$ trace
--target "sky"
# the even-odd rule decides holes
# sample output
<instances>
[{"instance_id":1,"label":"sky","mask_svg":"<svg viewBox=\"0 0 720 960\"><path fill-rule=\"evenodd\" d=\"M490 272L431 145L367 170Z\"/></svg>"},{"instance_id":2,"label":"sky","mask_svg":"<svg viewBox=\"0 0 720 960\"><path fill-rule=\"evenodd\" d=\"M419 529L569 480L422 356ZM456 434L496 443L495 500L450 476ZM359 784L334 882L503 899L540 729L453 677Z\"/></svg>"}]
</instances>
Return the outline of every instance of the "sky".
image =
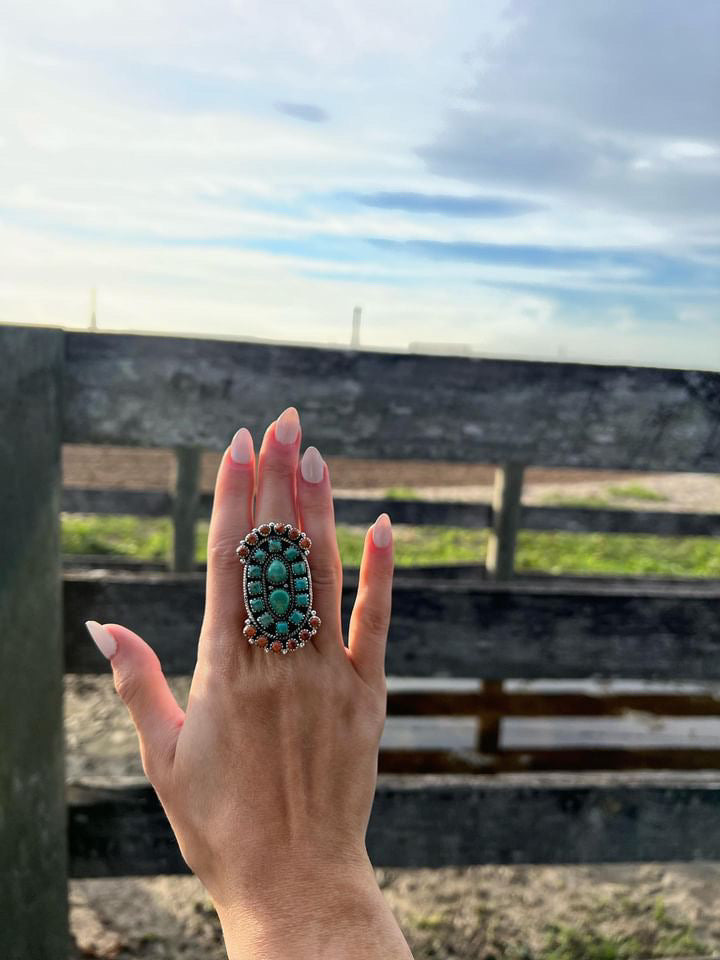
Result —
<instances>
[{"instance_id":1,"label":"sky","mask_svg":"<svg viewBox=\"0 0 720 960\"><path fill-rule=\"evenodd\" d=\"M720 369L720 0L204 0L21 0L4 0L0 28L0 322L87 327L95 288L98 329L348 344L354 306L362 307L361 345L375 348L473 351L479 355Z\"/></svg>"}]
</instances>

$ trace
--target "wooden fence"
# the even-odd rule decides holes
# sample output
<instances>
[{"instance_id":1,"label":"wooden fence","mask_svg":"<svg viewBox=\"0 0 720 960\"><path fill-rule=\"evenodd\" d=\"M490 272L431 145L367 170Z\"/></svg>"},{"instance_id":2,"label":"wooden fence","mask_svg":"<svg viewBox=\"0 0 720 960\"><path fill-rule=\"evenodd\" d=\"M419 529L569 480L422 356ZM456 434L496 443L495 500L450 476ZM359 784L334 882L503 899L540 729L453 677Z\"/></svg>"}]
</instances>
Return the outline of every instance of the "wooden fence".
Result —
<instances>
[{"instance_id":1,"label":"wooden fence","mask_svg":"<svg viewBox=\"0 0 720 960\"><path fill-rule=\"evenodd\" d=\"M367 843L376 865L430 866L487 862L576 862L720 859L720 751L514 751L497 749L501 716L620 714L630 709L672 715L720 715L720 703L712 697L640 694L607 696L507 693L502 681L513 678L614 678L706 681L720 679L720 584L676 579L512 578L515 537L518 528L716 535L719 516L522 507L521 492L525 466L720 473L720 374L707 372L330 350L199 339L70 332L46 328L0 327L0 528L4 540L0 563L0 910L8 912L6 956L61 956L66 929L65 877L170 873L185 870L160 806L148 786L101 788L75 784L65 792L62 747L62 673L107 670L86 638L84 619L112 620L137 625L172 675L191 672L203 603L204 573L192 569L193 524L211 505L197 488L199 450L223 450L240 421L258 435L270 414L293 402L302 410L304 436L328 455L493 463L499 465L493 507L392 502L394 522L457 524L491 529L485 576L473 569L401 572L396 581L387 674L409 677L484 678L478 693L392 693L387 704L391 715L478 716L478 748L468 752L384 751ZM59 510L172 515L176 532L173 572L61 569ZM174 448L179 458L176 493L61 490L60 453L63 442ZM367 523L379 512L378 502L339 501L338 520ZM356 582L350 572L342 601L346 618Z\"/></svg>"}]
</instances>

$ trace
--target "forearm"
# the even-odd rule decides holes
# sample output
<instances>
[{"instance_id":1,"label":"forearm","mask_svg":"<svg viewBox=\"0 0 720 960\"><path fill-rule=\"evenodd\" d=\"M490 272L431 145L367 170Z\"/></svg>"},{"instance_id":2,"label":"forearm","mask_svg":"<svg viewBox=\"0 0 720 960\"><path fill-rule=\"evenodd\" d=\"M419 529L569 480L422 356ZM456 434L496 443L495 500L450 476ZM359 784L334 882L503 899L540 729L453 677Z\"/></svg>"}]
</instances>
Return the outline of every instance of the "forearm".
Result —
<instances>
[{"instance_id":1,"label":"forearm","mask_svg":"<svg viewBox=\"0 0 720 960\"><path fill-rule=\"evenodd\" d=\"M223 930L229 960L412 960L410 949L376 881L373 870L368 864L368 872L358 877L344 877L334 882L323 879L312 885L289 884L286 894L275 896L268 890L268 902L250 907L246 904L218 906L218 912Z\"/></svg>"}]
</instances>

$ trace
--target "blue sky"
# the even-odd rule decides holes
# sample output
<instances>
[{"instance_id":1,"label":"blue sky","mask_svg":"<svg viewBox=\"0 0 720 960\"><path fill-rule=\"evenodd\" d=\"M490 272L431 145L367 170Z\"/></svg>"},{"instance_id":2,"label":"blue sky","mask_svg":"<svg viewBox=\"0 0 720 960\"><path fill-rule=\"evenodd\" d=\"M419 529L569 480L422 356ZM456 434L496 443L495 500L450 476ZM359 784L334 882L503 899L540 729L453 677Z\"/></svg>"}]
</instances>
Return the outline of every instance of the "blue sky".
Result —
<instances>
[{"instance_id":1,"label":"blue sky","mask_svg":"<svg viewBox=\"0 0 720 960\"><path fill-rule=\"evenodd\" d=\"M446 344L487 354L720 369L720 3L715 0L371 0L305 0L295 4L266 0L145 0L41 0L31 5L10 0L0 26L0 321L83 327L88 321L91 288L97 288L99 328L347 344L354 305L363 306L362 342L373 347L404 348L411 344Z\"/></svg>"}]
</instances>

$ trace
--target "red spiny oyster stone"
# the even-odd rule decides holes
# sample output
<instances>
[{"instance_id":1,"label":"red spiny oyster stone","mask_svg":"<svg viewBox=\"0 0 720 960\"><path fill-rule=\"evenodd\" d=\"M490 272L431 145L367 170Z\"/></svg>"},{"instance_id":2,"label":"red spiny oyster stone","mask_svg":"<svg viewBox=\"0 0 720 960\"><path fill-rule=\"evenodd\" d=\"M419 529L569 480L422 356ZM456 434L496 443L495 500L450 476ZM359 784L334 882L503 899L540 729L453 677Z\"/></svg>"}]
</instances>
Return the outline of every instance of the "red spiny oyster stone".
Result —
<instances>
[{"instance_id":1,"label":"red spiny oyster stone","mask_svg":"<svg viewBox=\"0 0 720 960\"><path fill-rule=\"evenodd\" d=\"M309 549L311 546L311 542L310 538L305 535L300 539L299 544L300 548L305 549Z\"/></svg>"},{"instance_id":2,"label":"red spiny oyster stone","mask_svg":"<svg viewBox=\"0 0 720 960\"><path fill-rule=\"evenodd\" d=\"M262 536L266 536L270 534L271 530L270 526L267 522L258 526L258 531Z\"/></svg>"},{"instance_id":3,"label":"red spiny oyster stone","mask_svg":"<svg viewBox=\"0 0 720 960\"><path fill-rule=\"evenodd\" d=\"M271 643L271 650L276 653L280 653L283 648L282 641L276 640Z\"/></svg>"},{"instance_id":4,"label":"red spiny oyster stone","mask_svg":"<svg viewBox=\"0 0 720 960\"><path fill-rule=\"evenodd\" d=\"M321 626L321 619L316 615L312 615L309 620L309 624L312 628L317 629Z\"/></svg>"},{"instance_id":5,"label":"red spiny oyster stone","mask_svg":"<svg viewBox=\"0 0 720 960\"><path fill-rule=\"evenodd\" d=\"M304 629L300 631L299 636L300 640L307 642L311 637L311 633L308 629Z\"/></svg>"},{"instance_id":6,"label":"red spiny oyster stone","mask_svg":"<svg viewBox=\"0 0 720 960\"><path fill-rule=\"evenodd\" d=\"M246 544L242 544L238 546L236 552L238 557L242 558L246 558L249 554L249 549Z\"/></svg>"},{"instance_id":7,"label":"red spiny oyster stone","mask_svg":"<svg viewBox=\"0 0 720 960\"><path fill-rule=\"evenodd\" d=\"M272 523L274 528L277 533L283 534L285 531L286 524L281 522L276 521Z\"/></svg>"},{"instance_id":8,"label":"red spiny oyster stone","mask_svg":"<svg viewBox=\"0 0 720 960\"><path fill-rule=\"evenodd\" d=\"M257 533L252 532L247 535L245 539L247 544L253 545L257 544L258 540Z\"/></svg>"},{"instance_id":9,"label":"red spiny oyster stone","mask_svg":"<svg viewBox=\"0 0 720 960\"><path fill-rule=\"evenodd\" d=\"M293 540L296 540L300 535L300 530L293 526L290 529L288 533L288 537Z\"/></svg>"},{"instance_id":10,"label":"red spiny oyster stone","mask_svg":"<svg viewBox=\"0 0 720 960\"><path fill-rule=\"evenodd\" d=\"M269 638L265 636L262 636L258 637L256 642L258 646L263 647L264 647L268 644L269 640Z\"/></svg>"},{"instance_id":11,"label":"red spiny oyster stone","mask_svg":"<svg viewBox=\"0 0 720 960\"><path fill-rule=\"evenodd\" d=\"M288 648L292 650L296 649L297 645L297 641L294 639L290 639L288 642Z\"/></svg>"},{"instance_id":12,"label":"red spiny oyster stone","mask_svg":"<svg viewBox=\"0 0 720 960\"><path fill-rule=\"evenodd\" d=\"M243 635L249 639L253 637L257 634L257 629L254 625L250 624L246 624L243 630Z\"/></svg>"}]
</instances>

